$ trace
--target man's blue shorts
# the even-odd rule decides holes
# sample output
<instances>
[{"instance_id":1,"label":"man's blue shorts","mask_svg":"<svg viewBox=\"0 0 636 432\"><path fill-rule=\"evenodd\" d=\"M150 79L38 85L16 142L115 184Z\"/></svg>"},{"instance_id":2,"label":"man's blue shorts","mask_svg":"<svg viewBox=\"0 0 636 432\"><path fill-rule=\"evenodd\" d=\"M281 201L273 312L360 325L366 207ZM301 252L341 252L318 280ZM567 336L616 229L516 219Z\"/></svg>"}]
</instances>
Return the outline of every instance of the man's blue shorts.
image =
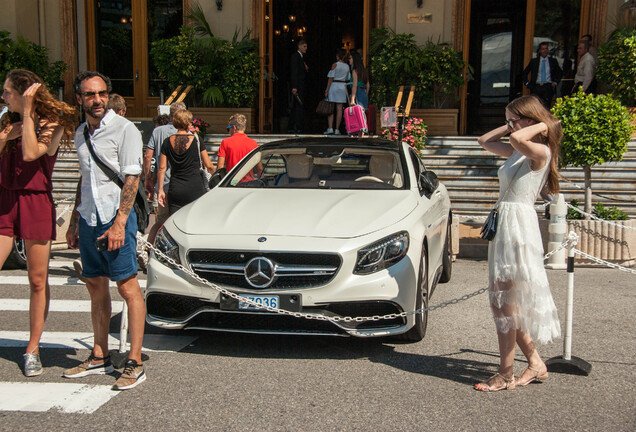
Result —
<instances>
[{"instance_id":1,"label":"man's blue shorts","mask_svg":"<svg viewBox=\"0 0 636 432\"><path fill-rule=\"evenodd\" d=\"M125 228L125 241L122 247L113 251L97 251L95 244L96 239L112 226L115 218L103 225L98 217L97 226L93 227L89 226L84 219L80 216L79 227L79 247L83 270L81 275L86 278L107 277L112 281L120 281L137 274L138 268L136 253L137 247L136 233L137 229L137 221L136 214L133 209L128 216Z\"/></svg>"}]
</instances>

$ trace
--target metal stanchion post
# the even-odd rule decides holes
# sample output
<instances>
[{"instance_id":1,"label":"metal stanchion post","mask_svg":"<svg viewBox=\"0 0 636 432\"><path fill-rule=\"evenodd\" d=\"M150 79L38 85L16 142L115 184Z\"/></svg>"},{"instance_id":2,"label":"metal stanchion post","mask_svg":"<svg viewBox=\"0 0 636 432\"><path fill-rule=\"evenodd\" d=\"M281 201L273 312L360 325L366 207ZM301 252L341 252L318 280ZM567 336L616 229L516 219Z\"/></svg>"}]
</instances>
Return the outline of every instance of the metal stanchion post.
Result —
<instances>
[{"instance_id":1,"label":"metal stanchion post","mask_svg":"<svg viewBox=\"0 0 636 432\"><path fill-rule=\"evenodd\" d=\"M126 303L124 300L123 304L121 321L120 330L120 336L119 353L126 353L127 342L128 324L128 308Z\"/></svg>"},{"instance_id":2,"label":"metal stanchion post","mask_svg":"<svg viewBox=\"0 0 636 432\"><path fill-rule=\"evenodd\" d=\"M573 310L574 288L574 252L575 242L571 242L568 246L568 253L567 270L568 280L566 310L566 318L564 340L564 355L548 359L545 363L549 372L559 372L582 375L589 375L592 368L591 364L580 358L571 355L572 331ZM571 239L576 238L576 234L570 231L569 238Z\"/></svg>"},{"instance_id":3,"label":"metal stanchion post","mask_svg":"<svg viewBox=\"0 0 636 432\"><path fill-rule=\"evenodd\" d=\"M558 194L556 198L549 206L550 219L549 232L548 251L552 251L558 248L564 240L567 229L566 217L567 213L567 206L563 194ZM546 268L553 269L566 269L565 258L565 250L562 249L549 257L545 266Z\"/></svg>"}]
</instances>

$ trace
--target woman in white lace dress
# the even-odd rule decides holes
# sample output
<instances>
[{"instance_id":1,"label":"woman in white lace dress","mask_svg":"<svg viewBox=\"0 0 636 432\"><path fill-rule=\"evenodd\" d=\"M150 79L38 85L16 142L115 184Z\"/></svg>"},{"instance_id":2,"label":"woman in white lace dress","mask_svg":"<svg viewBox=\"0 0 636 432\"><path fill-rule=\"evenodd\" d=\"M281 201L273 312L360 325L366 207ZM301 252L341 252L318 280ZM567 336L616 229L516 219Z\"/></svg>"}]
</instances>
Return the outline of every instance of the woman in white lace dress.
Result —
<instances>
[{"instance_id":1,"label":"woman in white lace dress","mask_svg":"<svg viewBox=\"0 0 636 432\"><path fill-rule=\"evenodd\" d=\"M500 365L497 373L484 382L476 384L475 389L483 391L495 391L523 386L535 381L543 381L548 378L547 368L537 351L534 341L546 343L560 336L560 325L544 267L542 242L534 203L542 190L555 194L559 192L558 173L558 160L562 129L558 120L533 96L524 96L513 101L506 108L506 124L481 136L478 141L483 148L491 152L508 158L499 170L500 198L505 195L500 204L496 237L489 243L489 288L490 302L497 331L500 355ZM516 344L520 347L528 362L528 366L516 381L514 377L513 368ZM510 132L509 144L500 140Z\"/></svg>"}]
</instances>

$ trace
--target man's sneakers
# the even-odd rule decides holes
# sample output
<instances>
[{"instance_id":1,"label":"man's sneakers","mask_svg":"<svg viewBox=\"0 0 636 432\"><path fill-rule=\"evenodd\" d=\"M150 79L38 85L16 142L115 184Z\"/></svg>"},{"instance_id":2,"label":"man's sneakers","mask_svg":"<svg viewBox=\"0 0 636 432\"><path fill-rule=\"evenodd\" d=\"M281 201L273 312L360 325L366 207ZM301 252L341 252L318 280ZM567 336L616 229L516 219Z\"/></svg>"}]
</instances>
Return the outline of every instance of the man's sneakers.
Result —
<instances>
[{"instance_id":1,"label":"man's sneakers","mask_svg":"<svg viewBox=\"0 0 636 432\"><path fill-rule=\"evenodd\" d=\"M113 390L126 390L131 389L140 384L146 380L146 375L144 369L143 364L139 364L134 360L129 359L126 363L124 371L117 380L114 386L113 385Z\"/></svg>"},{"instance_id":2,"label":"man's sneakers","mask_svg":"<svg viewBox=\"0 0 636 432\"><path fill-rule=\"evenodd\" d=\"M94 356L91 351L89 358L79 365L71 369L66 370L63 375L66 378L78 378L90 375L101 375L113 373L114 369L109 356L101 358ZM123 372L119 377L112 389L115 390L125 390L132 389L146 380L146 376L143 364L139 364L136 360L128 359ZM94 364L93 361L102 361L102 363Z\"/></svg>"},{"instance_id":3,"label":"man's sneakers","mask_svg":"<svg viewBox=\"0 0 636 432\"><path fill-rule=\"evenodd\" d=\"M105 357L95 357L92 352L91 353L88 359L79 365L73 368L65 370L62 377L73 379L93 375L102 375L114 372L114 369L109 356ZM92 361L101 361L101 363L96 364Z\"/></svg>"}]
</instances>

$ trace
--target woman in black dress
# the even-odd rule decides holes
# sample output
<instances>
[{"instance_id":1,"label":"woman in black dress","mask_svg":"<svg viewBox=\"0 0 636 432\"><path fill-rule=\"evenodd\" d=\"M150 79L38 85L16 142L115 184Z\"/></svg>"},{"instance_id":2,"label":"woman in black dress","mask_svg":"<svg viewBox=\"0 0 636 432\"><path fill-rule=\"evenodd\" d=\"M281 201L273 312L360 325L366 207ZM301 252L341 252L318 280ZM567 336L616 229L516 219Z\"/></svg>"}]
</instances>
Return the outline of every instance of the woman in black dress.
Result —
<instances>
[{"instance_id":1,"label":"woman in black dress","mask_svg":"<svg viewBox=\"0 0 636 432\"><path fill-rule=\"evenodd\" d=\"M157 175L159 188L158 195L159 203L164 207L166 199L166 194L163 188L163 182L168 163L170 164L171 172L168 194L169 214L173 214L182 207L197 199L205 193L205 189L199 169L202 163L211 175L215 170L210 160L206 148L202 147L196 136L188 132L193 118L191 112L187 110L178 110L173 117L173 124L177 130L177 133L169 137L162 143L160 164Z\"/></svg>"}]
</instances>

